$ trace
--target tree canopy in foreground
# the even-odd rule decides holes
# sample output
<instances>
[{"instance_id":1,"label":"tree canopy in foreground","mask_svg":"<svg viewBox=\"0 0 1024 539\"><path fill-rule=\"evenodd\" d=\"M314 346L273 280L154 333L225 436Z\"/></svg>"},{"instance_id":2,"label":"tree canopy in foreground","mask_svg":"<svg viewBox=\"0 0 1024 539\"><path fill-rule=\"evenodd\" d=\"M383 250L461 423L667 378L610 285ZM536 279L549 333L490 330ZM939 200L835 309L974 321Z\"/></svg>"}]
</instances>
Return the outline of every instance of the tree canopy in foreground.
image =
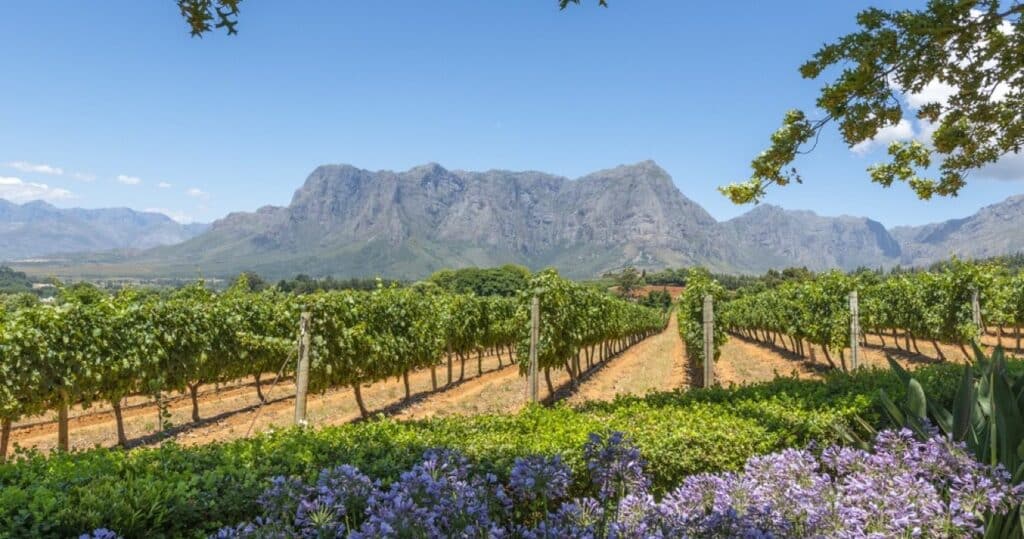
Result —
<instances>
[{"instance_id":1,"label":"tree canopy in foreground","mask_svg":"<svg viewBox=\"0 0 1024 539\"><path fill-rule=\"evenodd\" d=\"M237 35L237 29L240 0L176 0L179 9L188 26L193 37L201 37L205 34L214 30L223 29L229 35ZM581 0L558 0L559 9L565 10L570 4L580 5ZM607 0L597 0L598 6L607 7Z\"/></svg>"},{"instance_id":2,"label":"tree canopy in foreground","mask_svg":"<svg viewBox=\"0 0 1024 539\"><path fill-rule=\"evenodd\" d=\"M920 198L957 195L971 173L1009 154L1019 153L1024 143L1024 5L1021 1L977 0L930 0L925 9L889 11L873 8L866 9L856 17L860 29L824 46L799 69L804 78L833 77L822 87L816 103L825 117L812 121L803 110L789 110L780 129L771 136L770 146L753 160L751 178L719 188L735 203L757 202L764 197L768 186L802 182L798 172L792 165L798 155L812 151L824 127L835 122L845 142L851 147L871 141L885 128L910 125L907 116L914 116L920 122L920 135L914 139L893 141L888 147L888 160L868 167L871 180L889 188L896 181L906 182Z\"/></svg>"}]
</instances>

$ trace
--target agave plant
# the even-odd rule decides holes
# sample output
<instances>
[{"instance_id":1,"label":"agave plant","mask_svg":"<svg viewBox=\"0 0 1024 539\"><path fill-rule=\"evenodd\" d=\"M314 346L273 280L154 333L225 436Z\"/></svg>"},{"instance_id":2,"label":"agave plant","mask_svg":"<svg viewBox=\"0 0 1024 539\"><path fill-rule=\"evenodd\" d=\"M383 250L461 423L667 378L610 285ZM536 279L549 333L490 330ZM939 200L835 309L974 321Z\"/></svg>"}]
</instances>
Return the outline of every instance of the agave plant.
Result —
<instances>
[{"instance_id":1,"label":"agave plant","mask_svg":"<svg viewBox=\"0 0 1024 539\"><path fill-rule=\"evenodd\" d=\"M906 388L906 399L898 404L882 389L879 396L886 414L894 424L910 429L921 439L927 439L935 435L935 428L955 441L964 443L979 461L994 467L1001 466L1010 474L1015 485L1024 483L1024 375L1009 371L1002 347L997 347L990 358L975 344L975 363L965 367L951 410L926 395L922 385L890 357L889 364ZM1024 512L1019 505L1007 514L990 516L984 538L1024 537Z\"/></svg>"}]
</instances>

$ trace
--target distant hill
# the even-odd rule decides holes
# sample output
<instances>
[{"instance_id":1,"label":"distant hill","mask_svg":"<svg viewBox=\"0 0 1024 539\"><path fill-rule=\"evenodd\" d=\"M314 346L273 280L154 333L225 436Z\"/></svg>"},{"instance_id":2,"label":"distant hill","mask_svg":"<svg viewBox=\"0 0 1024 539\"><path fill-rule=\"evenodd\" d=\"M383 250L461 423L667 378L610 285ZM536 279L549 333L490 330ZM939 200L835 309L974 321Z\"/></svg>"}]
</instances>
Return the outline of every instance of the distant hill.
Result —
<instances>
[{"instance_id":1,"label":"distant hill","mask_svg":"<svg viewBox=\"0 0 1024 539\"><path fill-rule=\"evenodd\" d=\"M14 261L63 253L97 251L116 249L146 249L161 245L180 243L204 231L208 225L178 223L163 214L137 211L125 208L97 209L61 209L41 201L17 204L0 199L0 261Z\"/></svg>"},{"instance_id":2,"label":"distant hill","mask_svg":"<svg viewBox=\"0 0 1024 539\"><path fill-rule=\"evenodd\" d=\"M924 264L947 258L953 254L963 257L982 258L1011 254L1024 251L1024 195L1016 195L1000 203L988 206L969 217L916 227L895 227L892 233L904 247L902 261L906 264Z\"/></svg>"},{"instance_id":3,"label":"distant hill","mask_svg":"<svg viewBox=\"0 0 1024 539\"><path fill-rule=\"evenodd\" d=\"M664 169L647 160L571 179L540 172L461 172L430 163L404 172L362 170L348 165L324 165L314 170L286 207L267 206L251 213L234 213L213 223L205 232L178 244L158 247L133 255L109 253L69 258L63 271L97 275L228 276L247 269L273 279L297 274L347 276L380 275L414 280L444 267L491 266L513 263L535 268L553 265L572 277L590 277L629 265L652 269L700 264L722 272L757 272L796 265L818 270L836 267L849 270L861 266L926 265L954 254L972 257L1024 251L1024 197L1014 197L968 218L919 227L888 229L867 217L827 217L765 205L721 223L680 192Z\"/></svg>"}]
</instances>

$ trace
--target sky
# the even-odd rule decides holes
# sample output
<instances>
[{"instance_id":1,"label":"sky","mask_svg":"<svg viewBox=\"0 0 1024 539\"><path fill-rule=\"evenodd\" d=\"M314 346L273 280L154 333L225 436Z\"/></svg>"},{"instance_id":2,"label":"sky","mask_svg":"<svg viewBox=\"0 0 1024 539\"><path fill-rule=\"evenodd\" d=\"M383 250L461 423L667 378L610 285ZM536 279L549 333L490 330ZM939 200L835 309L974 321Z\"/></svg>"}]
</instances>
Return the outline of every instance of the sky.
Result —
<instances>
[{"instance_id":1,"label":"sky","mask_svg":"<svg viewBox=\"0 0 1024 539\"><path fill-rule=\"evenodd\" d=\"M621 164L653 159L669 172L680 190L722 220L751 209L730 203L715 187L749 177L749 161L764 148L788 108L812 110L821 81L803 80L796 69L824 43L855 29L854 15L870 3L853 1L705 2L609 0L610 8L599 8L594 0L559 12L556 0L346 1L242 2L238 35L191 38L173 0L44 1L0 3L0 197L20 202L40 198L62 207L126 207L164 212L177 220L210 222L231 212L285 204L316 165L346 163L373 170L404 170L430 161L461 170L540 170L573 178ZM850 150L832 130L828 131L815 151L796 162L806 183L772 190L764 202L825 215L867 215L889 226L924 223L965 216L1024 190L1024 157L974 176L958 198L920 202L904 184L885 189L869 181L865 168L883 157L881 144ZM920 8L925 2L874 0L869 5L885 8ZM920 127L910 124L886 135L913 134Z\"/></svg>"}]
</instances>

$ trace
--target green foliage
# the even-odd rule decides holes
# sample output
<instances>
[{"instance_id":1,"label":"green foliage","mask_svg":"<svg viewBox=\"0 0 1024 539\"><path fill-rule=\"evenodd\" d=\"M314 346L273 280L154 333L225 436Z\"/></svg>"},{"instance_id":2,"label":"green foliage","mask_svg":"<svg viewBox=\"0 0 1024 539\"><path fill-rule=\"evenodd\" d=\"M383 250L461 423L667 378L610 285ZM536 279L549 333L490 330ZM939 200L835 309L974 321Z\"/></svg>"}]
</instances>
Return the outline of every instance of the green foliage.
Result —
<instances>
[{"instance_id":1,"label":"green foliage","mask_svg":"<svg viewBox=\"0 0 1024 539\"><path fill-rule=\"evenodd\" d=\"M967 174L1012 153L1019 153L1024 143L1024 120L1018 112L1024 107L1024 54L1024 5L1018 0L1003 2L984 0L930 0L924 9L887 11L869 7L857 15L858 30L822 47L800 70L804 78L833 77L821 90L816 104L827 116L814 122L798 109L787 112L781 128L772 135L770 147L753 160L751 178L719 189L737 204L761 201L769 184L783 186L801 179L791 164L799 154L811 151L825 125L835 120L846 144L853 146L873 139L882 129L899 124L909 116L934 127L930 141L894 141L889 148L889 161L868 167L871 179L887 188L897 181L906 182L921 199L956 195L966 183ZM901 101L899 94L920 94L926 86L937 83L947 85L953 94L945 100L925 103L913 110ZM935 160L939 170L929 170Z\"/></svg>"},{"instance_id":2,"label":"green foliage","mask_svg":"<svg viewBox=\"0 0 1024 539\"><path fill-rule=\"evenodd\" d=\"M721 310L720 323L731 331L752 330L762 330L789 335L794 338L820 345L829 350L841 350L848 344L850 320L848 293L855 288L855 279L836 270L818 275L815 279L800 281L789 281L774 288L766 289L760 292L744 294L724 305Z\"/></svg>"},{"instance_id":3,"label":"green foliage","mask_svg":"<svg viewBox=\"0 0 1024 539\"><path fill-rule=\"evenodd\" d=\"M645 284L644 278L646 274L643 274L634 267L631 266L623 270L616 276L615 281L618 293L627 297L631 297L635 291Z\"/></svg>"},{"instance_id":4,"label":"green foliage","mask_svg":"<svg viewBox=\"0 0 1024 539\"><path fill-rule=\"evenodd\" d=\"M936 427L945 435L956 441L963 442L979 461L993 466L1001 465L1011 474L1013 483L1024 483L1024 374L1010 371L1002 348L997 348L992 357L988 357L975 345L976 364L964 368L960 383L951 403L929 394L919 380L890 358L891 368L904 386L905 398L898 404L882 389L879 394L889 421L894 425L911 429L921 439L930 438L932 429ZM1019 505L1007 515L992 517L986 528L986 537L1019 537L1023 534L1021 516L1022 509Z\"/></svg>"},{"instance_id":5,"label":"green foliage","mask_svg":"<svg viewBox=\"0 0 1024 539\"><path fill-rule=\"evenodd\" d=\"M679 299L677 324L680 335L686 346L686 353L693 362L698 365L703 365L703 361L708 357L704 349L703 309L705 296L711 296L713 300L713 309L720 309L722 304L726 297L726 290L705 270L699 268L690 270L687 279L688 283L685 290ZM713 330L714 334L713 341L715 349L709 352L714 361L720 356L720 346L727 341L724 323L716 323Z\"/></svg>"},{"instance_id":6,"label":"green foliage","mask_svg":"<svg viewBox=\"0 0 1024 539\"><path fill-rule=\"evenodd\" d=\"M99 449L46 456L23 452L16 461L0 466L0 534L15 537L68 537L103 525L133 537L200 536L254 515L256 497L274 475L297 475L309 479L322 468L347 462L384 481L393 480L431 447L456 447L484 467L504 476L515 457L531 454L559 454L578 471L583 464L579 450L590 432L622 431L636 442L649 463L656 493L664 493L690 474L739 469L748 457L814 442L828 443L837 440L835 424L853 427L859 416L876 425L881 420L871 399L881 387L896 398L903 398L902 384L891 372L865 369L853 375L835 373L822 382L787 378L743 388L660 393L588 405L580 409L532 407L515 415L493 415L412 422L378 420L315 430L288 429L235 442L188 448L167 444L158 448L128 451ZM955 393L962 369L951 364L918 369L914 374L931 397L948 406Z\"/></svg>"},{"instance_id":7,"label":"green foliage","mask_svg":"<svg viewBox=\"0 0 1024 539\"><path fill-rule=\"evenodd\" d=\"M833 271L802 279L786 281L772 288L753 287L739 291L737 297L722 307L720 320L729 331L764 340L774 341L776 336L789 335L794 350L801 350L803 341L823 346L828 361L832 362L829 351L840 352L850 344L849 293L858 290L861 330L885 336L898 331L903 332L908 347L918 339L967 345L979 338L979 329L972 317L972 295L978 290L983 321L1001 325L1024 325L1024 275L1010 273L997 265L969 263L954 259L933 272L894 273L886 277L869 270L848 275Z\"/></svg>"},{"instance_id":8,"label":"green foliage","mask_svg":"<svg viewBox=\"0 0 1024 539\"><path fill-rule=\"evenodd\" d=\"M176 0L178 7L190 30L190 34L194 37L201 37L214 29L224 29L227 35L237 35L237 30L240 0ZM558 0L559 9L564 10L571 4L579 5L581 0ZM607 0L598 0L598 6L607 7Z\"/></svg>"},{"instance_id":9,"label":"green foliage","mask_svg":"<svg viewBox=\"0 0 1024 539\"><path fill-rule=\"evenodd\" d=\"M664 311L670 308L672 303L671 294L666 290L651 290L648 294L640 299L638 303L647 307Z\"/></svg>"},{"instance_id":10,"label":"green foliage","mask_svg":"<svg viewBox=\"0 0 1024 539\"><path fill-rule=\"evenodd\" d=\"M560 9L564 10L571 4L580 5L581 1L579 0L558 0ZM607 0L598 0L598 5L602 7L607 7Z\"/></svg>"},{"instance_id":11,"label":"green foliage","mask_svg":"<svg viewBox=\"0 0 1024 539\"><path fill-rule=\"evenodd\" d=\"M329 276L324 278L316 279L304 274L301 274L290 280L280 280L276 286L280 291L298 294L306 294L337 290L354 290L371 291L381 287L399 286L403 284L401 281L376 278L358 278L338 279Z\"/></svg>"},{"instance_id":12,"label":"green foliage","mask_svg":"<svg viewBox=\"0 0 1024 539\"><path fill-rule=\"evenodd\" d=\"M0 294L0 313L4 313L13 312L23 308L28 308L36 306L40 303L39 297L34 294L24 293L16 294Z\"/></svg>"},{"instance_id":13,"label":"green foliage","mask_svg":"<svg viewBox=\"0 0 1024 539\"><path fill-rule=\"evenodd\" d=\"M51 305L33 304L0 313L0 422L16 421L22 416L100 400L110 402L117 412L120 401L128 395L153 395L160 407L164 392L190 391L195 422L201 419L197 394L201 384L217 384L252 376L261 399L260 376L292 373L296 362L298 320L302 311L309 311L312 321L311 388L316 391L338 386L353 387L440 364L447 350L463 355L495 347L508 347L517 336L516 303L509 298L448 294L434 287L378 288L372 292L347 291L323 292L299 296L272 289L252 293L252 282L245 275L219 295L199 282L163 295L126 288L114 296L86 284L61 288L59 301ZM120 443L125 443L120 417L116 414Z\"/></svg>"},{"instance_id":14,"label":"green foliage","mask_svg":"<svg viewBox=\"0 0 1024 539\"><path fill-rule=\"evenodd\" d=\"M480 296L493 296L514 297L527 287L530 272L526 267L510 264L494 268L472 268L448 269L437 271L429 277L428 281L449 292L461 294L474 294Z\"/></svg>"},{"instance_id":15,"label":"green foliage","mask_svg":"<svg viewBox=\"0 0 1024 539\"><path fill-rule=\"evenodd\" d=\"M657 285L686 286L686 278L688 271L684 268L675 269L667 268L657 272L650 272L645 275L645 280L648 284Z\"/></svg>"},{"instance_id":16,"label":"green foliage","mask_svg":"<svg viewBox=\"0 0 1024 539\"><path fill-rule=\"evenodd\" d=\"M555 270L549 269L532 275L527 291L520 293L516 318L521 324L518 328L518 357L527 357L529 350L529 315L532 298L536 295L540 302L540 337L538 349L538 367L543 368L567 368L571 373L578 370L573 364L582 349L611 341L646 336L663 328L666 322L662 313L612 296L599 290L564 279ZM519 363L524 374L528 368L526 361Z\"/></svg>"},{"instance_id":17,"label":"green foliage","mask_svg":"<svg viewBox=\"0 0 1024 539\"><path fill-rule=\"evenodd\" d=\"M236 277L231 286L233 288L240 288L250 292L256 292L264 290L270 286L262 277L255 273L251 272L242 272Z\"/></svg>"},{"instance_id":18,"label":"green foliage","mask_svg":"<svg viewBox=\"0 0 1024 539\"><path fill-rule=\"evenodd\" d=\"M771 269L761 276L749 275L736 275L713 273L709 275L728 291L735 291L741 289L757 289L772 288L786 282L807 280L815 275L805 267L792 267L781 270ZM688 283L686 279L690 270L684 268L674 269L669 268L661 271L646 274L645 281L652 285L665 285L684 286Z\"/></svg>"},{"instance_id":19,"label":"green foliage","mask_svg":"<svg viewBox=\"0 0 1024 539\"><path fill-rule=\"evenodd\" d=\"M0 266L0 294L11 294L32 293L32 283L25 273L16 271L7 266Z\"/></svg>"},{"instance_id":20,"label":"green foliage","mask_svg":"<svg viewBox=\"0 0 1024 539\"><path fill-rule=\"evenodd\" d=\"M215 28L219 29L224 28L228 35L237 34L237 17L239 13L239 5L242 0L177 0L178 7L190 28L190 32L193 37L199 37Z\"/></svg>"}]
</instances>

